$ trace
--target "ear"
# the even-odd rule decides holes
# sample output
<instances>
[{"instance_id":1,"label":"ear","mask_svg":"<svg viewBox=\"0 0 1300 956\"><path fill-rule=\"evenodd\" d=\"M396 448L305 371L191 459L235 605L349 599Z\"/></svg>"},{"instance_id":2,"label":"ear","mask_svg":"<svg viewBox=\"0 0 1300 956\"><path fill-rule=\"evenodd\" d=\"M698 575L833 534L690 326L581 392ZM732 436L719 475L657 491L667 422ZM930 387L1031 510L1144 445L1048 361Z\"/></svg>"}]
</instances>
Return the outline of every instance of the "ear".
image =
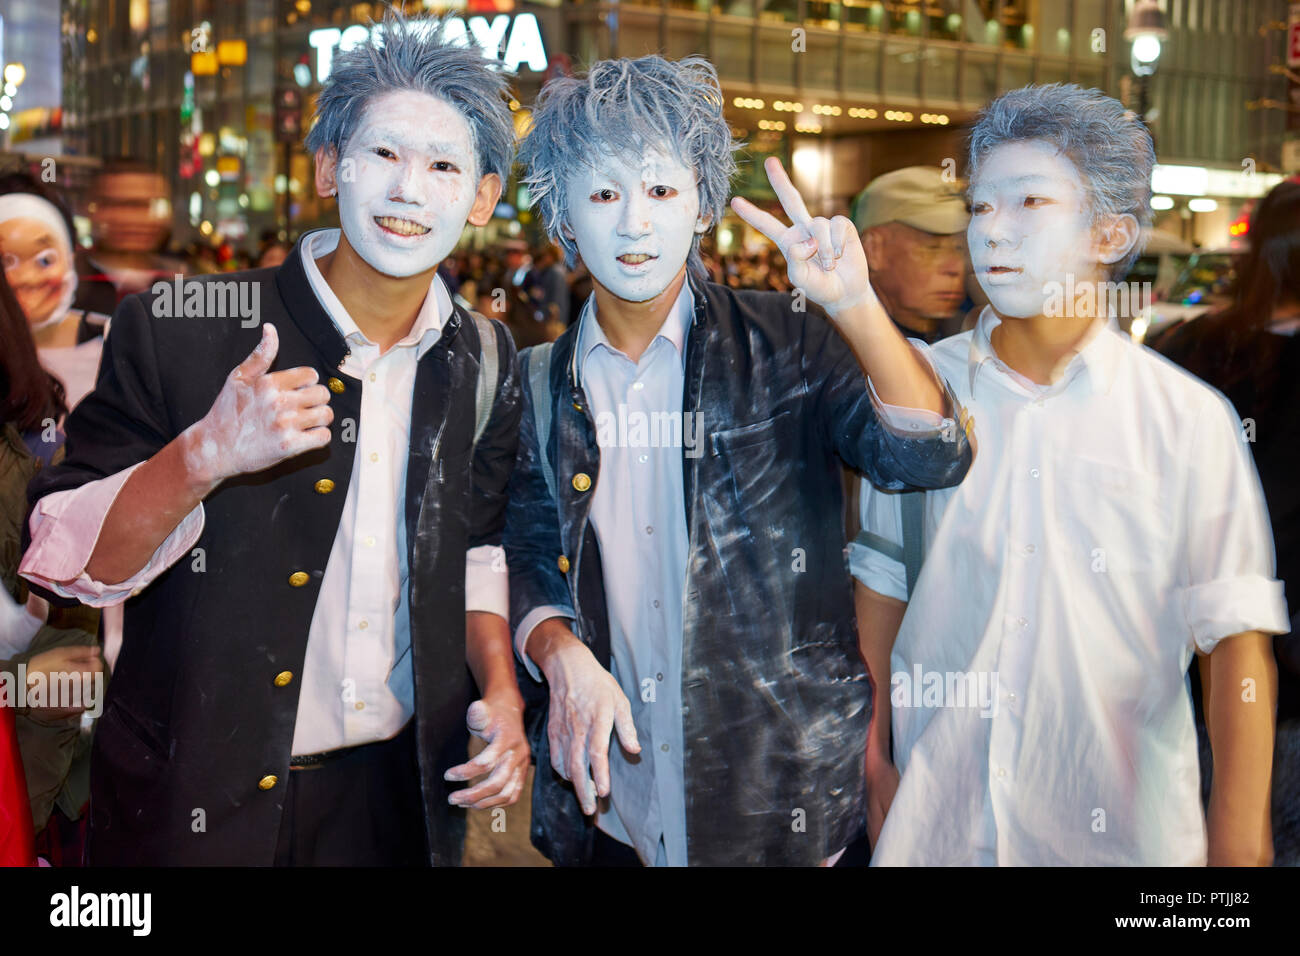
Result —
<instances>
[{"instance_id":1,"label":"ear","mask_svg":"<svg viewBox=\"0 0 1300 956\"><path fill-rule=\"evenodd\" d=\"M1098 257L1100 262L1109 265L1123 259L1130 251L1138 240L1140 235L1140 227L1135 217L1129 213L1111 217L1096 226Z\"/></svg>"},{"instance_id":2,"label":"ear","mask_svg":"<svg viewBox=\"0 0 1300 956\"><path fill-rule=\"evenodd\" d=\"M493 213L497 206L502 192L502 184L499 176L495 173L488 173L480 179L473 204L467 218L468 222L475 226L484 226L491 220Z\"/></svg>"},{"instance_id":3,"label":"ear","mask_svg":"<svg viewBox=\"0 0 1300 956\"><path fill-rule=\"evenodd\" d=\"M317 149L315 156L315 185L319 196L325 198L337 195L336 169L337 165L337 153L334 145Z\"/></svg>"},{"instance_id":4,"label":"ear","mask_svg":"<svg viewBox=\"0 0 1300 956\"><path fill-rule=\"evenodd\" d=\"M869 228L860 234L867 260L869 269L874 274L882 262L882 254L884 242L883 229L878 226Z\"/></svg>"},{"instance_id":5,"label":"ear","mask_svg":"<svg viewBox=\"0 0 1300 956\"><path fill-rule=\"evenodd\" d=\"M713 227L713 216L711 212L704 212L698 218L693 231L697 234L703 234Z\"/></svg>"},{"instance_id":6,"label":"ear","mask_svg":"<svg viewBox=\"0 0 1300 956\"><path fill-rule=\"evenodd\" d=\"M576 242L576 236L567 223L562 223L560 227L560 232L562 236L572 242Z\"/></svg>"}]
</instances>

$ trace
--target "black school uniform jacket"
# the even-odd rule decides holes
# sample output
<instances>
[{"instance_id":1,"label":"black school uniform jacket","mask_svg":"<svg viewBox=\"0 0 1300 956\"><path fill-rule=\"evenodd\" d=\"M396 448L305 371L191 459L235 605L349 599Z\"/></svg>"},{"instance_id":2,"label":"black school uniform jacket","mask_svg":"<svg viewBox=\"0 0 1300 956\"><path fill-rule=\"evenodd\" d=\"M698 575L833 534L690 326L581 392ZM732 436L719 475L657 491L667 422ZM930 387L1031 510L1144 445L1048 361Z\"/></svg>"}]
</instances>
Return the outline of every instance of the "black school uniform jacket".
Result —
<instances>
[{"instance_id":1,"label":"black school uniform jacket","mask_svg":"<svg viewBox=\"0 0 1300 956\"><path fill-rule=\"evenodd\" d=\"M124 642L94 743L88 856L92 864L271 865L284 804L308 631L348 490L360 421L360 381L340 373L346 342L318 300L303 269L301 242L281 267L188 280L260 283L260 321L275 324L281 344L272 371L311 365L330 388L334 419L330 446L225 482L206 499L201 561L186 556L126 603ZM466 758L465 711L476 695L465 657L464 555L469 547L500 542L507 482L516 454L520 399L515 346L497 322L498 386L491 418L476 448L472 448L481 339L470 316L457 306L439 341L420 359L414 389L405 500L416 729L425 820L433 865L456 865L463 845L465 811L450 807L443 772ZM209 411L229 373L260 341L260 324L219 317L159 318L154 313L152 291L127 297L115 313L96 388L68 419L66 461L39 474L29 487L29 501L101 478L148 459Z\"/></svg>"}]
</instances>

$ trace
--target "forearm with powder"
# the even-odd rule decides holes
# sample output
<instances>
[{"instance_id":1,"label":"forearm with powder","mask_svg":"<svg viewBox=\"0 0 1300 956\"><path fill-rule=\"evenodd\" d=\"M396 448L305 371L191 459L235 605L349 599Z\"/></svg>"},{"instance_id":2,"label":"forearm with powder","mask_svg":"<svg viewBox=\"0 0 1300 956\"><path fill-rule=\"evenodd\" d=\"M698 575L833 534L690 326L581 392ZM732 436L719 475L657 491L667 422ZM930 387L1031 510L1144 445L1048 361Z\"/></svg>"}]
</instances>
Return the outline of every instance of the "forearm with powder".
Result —
<instances>
[{"instance_id":1,"label":"forearm with powder","mask_svg":"<svg viewBox=\"0 0 1300 956\"><path fill-rule=\"evenodd\" d=\"M211 477L212 472L202 468L203 456L194 446L196 442L192 430L179 436L136 470L125 483L105 517L99 537L84 570L91 579L107 585L121 583L139 572L178 525L220 483Z\"/></svg>"}]
</instances>

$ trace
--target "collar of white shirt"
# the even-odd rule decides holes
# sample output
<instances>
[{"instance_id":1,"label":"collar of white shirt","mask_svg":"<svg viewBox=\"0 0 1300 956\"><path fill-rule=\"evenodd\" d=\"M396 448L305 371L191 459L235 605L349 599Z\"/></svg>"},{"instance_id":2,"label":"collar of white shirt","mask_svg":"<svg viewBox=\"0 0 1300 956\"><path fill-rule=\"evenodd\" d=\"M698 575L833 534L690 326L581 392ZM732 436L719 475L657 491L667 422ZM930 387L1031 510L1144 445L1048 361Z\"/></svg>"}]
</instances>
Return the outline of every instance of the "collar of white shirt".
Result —
<instances>
[{"instance_id":1,"label":"collar of white shirt","mask_svg":"<svg viewBox=\"0 0 1300 956\"><path fill-rule=\"evenodd\" d=\"M1037 386L1005 364L996 354L991 341L992 331L1002 322L990 306L985 306L978 319L970 341L968 363L970 393L973 398L978 373L987 365L1002 372L1029 394L1045 398L1064 390L1081 372L1087 372L1089 382L1095 395L1107 392L1114 380L1123 342L1117 321L1113 316L1103 322L1096 323L1083 347L1070 359L1059 381L1048 387Z\"/></svg>"},{"instance_id":2,"label":"collar of white shirt","mask_svg":"<svg viewBox=\"0 0 1300 956\"><path fill-rule=\"evenodd\" d=\"M580 373L585 367L588 356L597 347L603 345L611 350L618 351L610 342L596 318L595 292L592 292L586 301L580 315L578 335L571 369L574 381L580 384ZM694 310L694 298L689 281L686 281L655 338L663 337L671 343L685 363L685 340Z\"/></svg>"},{"instance_id":3,"label":"collar of white shirt","mask_svg":"<svg viewBox=\"0 0 1300 956\"><path fill-rule=\"evenodd\" d=\"M320 272L316 259L329 253L337 247L340 235L339 228L315 230L301 240L301 255L307 277L322 306L346 340L354 354L368 348L376 351L369 358L378 357L377 344L369 340L360 330ZM408 334L395 344L394 348L417 346L417 356L421 356L438 341L446 321L450 318L453 308L450 294L440 277L435 273L430 289Z\"/></svg>"}]
</instances>

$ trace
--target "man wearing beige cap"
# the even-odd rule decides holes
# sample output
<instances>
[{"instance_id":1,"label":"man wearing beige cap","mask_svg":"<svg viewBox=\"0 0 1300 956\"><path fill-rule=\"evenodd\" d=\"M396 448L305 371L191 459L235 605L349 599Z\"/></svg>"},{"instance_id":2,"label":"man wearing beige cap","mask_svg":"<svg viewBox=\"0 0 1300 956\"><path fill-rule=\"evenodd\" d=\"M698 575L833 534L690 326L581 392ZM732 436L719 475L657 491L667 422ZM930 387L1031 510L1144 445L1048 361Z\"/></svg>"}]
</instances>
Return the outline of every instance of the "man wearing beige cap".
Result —
<instances>
[{"instance_id":1,"label":"man wearing beige cap","mask_svg":"<svg viewBox=\"0 0 1300 956\"><path fill-rule=\"evenodd\" d=\"M965 233L969 217L959 183L945 181L945 173L937 167L911 166L879 176L855 199L852 218L861 236L867 255L872 286L902 333L932 343L959 330L958 311L966 296L964 281L967 269Z\"/></svg>"}]
</instances>

